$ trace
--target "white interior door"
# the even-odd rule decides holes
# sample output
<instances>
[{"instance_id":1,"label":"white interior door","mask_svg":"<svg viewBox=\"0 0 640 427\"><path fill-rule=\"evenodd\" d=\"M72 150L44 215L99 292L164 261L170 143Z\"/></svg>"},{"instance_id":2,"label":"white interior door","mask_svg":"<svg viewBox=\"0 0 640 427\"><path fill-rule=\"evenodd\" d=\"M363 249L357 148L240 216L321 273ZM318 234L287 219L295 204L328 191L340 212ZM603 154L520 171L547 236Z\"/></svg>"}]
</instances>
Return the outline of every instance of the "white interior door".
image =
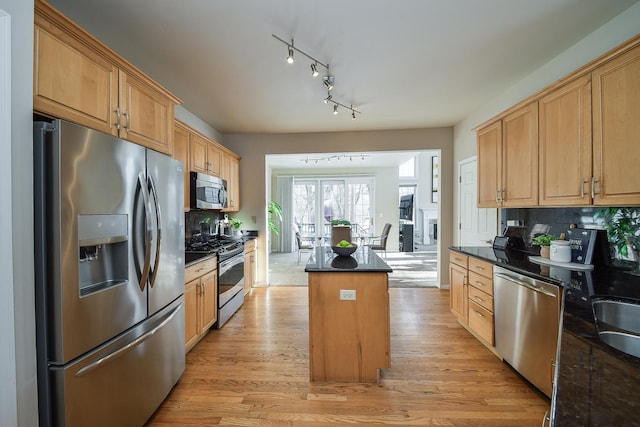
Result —
<instances>
[{"instance_id":1,"label":"white interior door","mask_svg":"<svg viewBox=\"0 0 640 427\"><path fill-rule=\"evenodd\" d=\"M487 246L492 244L492 240L497 234L497 208L477 208L477 157L475 157L461 161L458 166L459 172L459 211L458 215L459 221L459 246Z\"/></svg>"}]
</instances>

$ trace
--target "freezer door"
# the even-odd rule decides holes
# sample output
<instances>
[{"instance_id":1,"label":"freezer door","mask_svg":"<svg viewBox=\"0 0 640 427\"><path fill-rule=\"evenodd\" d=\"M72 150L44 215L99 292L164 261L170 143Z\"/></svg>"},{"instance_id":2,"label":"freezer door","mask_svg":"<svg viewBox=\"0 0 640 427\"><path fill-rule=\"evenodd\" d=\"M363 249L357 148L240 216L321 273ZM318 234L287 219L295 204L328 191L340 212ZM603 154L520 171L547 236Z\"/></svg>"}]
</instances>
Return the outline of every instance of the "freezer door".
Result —
<instances>
[{"instance_id":1,"label":"freezer door","mask_svg":"<svg viewBox=\"0 0 640 427\"><path fill-rule=\"evenodd\" d=\"M151 247L152 254L149 277L149 313L153 314L174 300L184 292L184 256L185 252L184 231L184 187L183 183L184 175L182 163L163 154L148 149L147 154L147 170L150 200L150 208L153 233Z\"/></svg>"},{"instance_id":2,"label":"freezer door","mask_svg":"<svg viewBox=\"0 0 640 427\"><path fill-rule=\"evenodd\" d=\"M132 229L135 200L139 195L138 175L145 172L145 149L112 136L60 120L55 120L52 132L43 132L41 140L34 140L35 155L42 157L43 168L35 173L36 211L43 224L35 229L41 230L41 235L36 237L36 258L42 261L42 271L36 284L36 294L43 300L44 310L39 310L38 327L47 330L49 363L63 364L87 352L145 319L147 315L147 290L141 290L135 263L131 255L136 237Z\"/></svg>"},{"instance_id":3,"label":"freezer door","mask_svg":"<svg viewBox=\"0 0 640 427\"><path fill-rule=\"evenodd\" d=\"M183 297L122 336L68 366L50 369L54 388L53 399L56 410L53 425L71 427L102 427L139 427L143 425L163 401L184 372L185 364L184 341L184 320Z\"/></svg>"}]
</instances>

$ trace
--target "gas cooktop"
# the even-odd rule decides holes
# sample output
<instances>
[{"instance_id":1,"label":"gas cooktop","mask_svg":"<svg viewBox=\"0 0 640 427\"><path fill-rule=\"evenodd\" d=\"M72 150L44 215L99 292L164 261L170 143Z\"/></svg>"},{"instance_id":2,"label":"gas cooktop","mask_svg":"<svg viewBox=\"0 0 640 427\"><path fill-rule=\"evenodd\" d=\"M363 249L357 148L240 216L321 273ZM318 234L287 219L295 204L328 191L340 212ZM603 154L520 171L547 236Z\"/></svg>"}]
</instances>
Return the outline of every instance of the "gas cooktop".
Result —
<instances>
[{"instance_id":1,"label":"gas cooktop","mask_svg":"<svg viewBox=\"0 0 640 427\"><path fill-rule=\"evenodd\" d=\"M244 248L244 244L242 240L231 239L227 239L216 237L207 237L197 236L190 239L185 242L185 262L189 263L211 255L218 255L218 262L222 261L243 252Z\"/></svg>"}]
</instances>

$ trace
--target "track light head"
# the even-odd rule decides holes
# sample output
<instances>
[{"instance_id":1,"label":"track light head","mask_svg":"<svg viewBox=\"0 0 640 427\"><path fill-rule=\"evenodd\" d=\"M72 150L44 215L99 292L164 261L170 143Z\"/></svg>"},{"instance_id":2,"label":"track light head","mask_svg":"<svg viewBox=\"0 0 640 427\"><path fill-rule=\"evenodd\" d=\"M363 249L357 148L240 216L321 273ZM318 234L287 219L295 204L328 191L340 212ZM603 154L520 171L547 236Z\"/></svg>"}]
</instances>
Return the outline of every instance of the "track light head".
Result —
<instances>
[{"instance_id":1,"label":"track light head","mask_svg":"<svg viewBox=\"0 0 640 427\"><path fill-rule=\"evenodd\" d=\"M354 112L352 109L352 120L356 120L355 110Z\"/></svg>"},{"instance_id":2,"label":"track light head","mask_svg":"<svg viewBox=\"0 0 640 427\"><path fill-rule=\"evenodd\" d=\"M332 102L332 95L329 93L327 97L324 100L324 102L325 104L330 102L331 100Z\"/></svg>"},{"instance_id":3,"label":"track light head","mask_svg":"<svg viewBox=\"0 0 640 427\"><path fill-rule=\"evenodd\" d=\"M333 114L336 115L338 114L338 105L336 104L334 104L333 110Z\"/></svg>"},{"instance_id":4,"label":"track light head","mask_svg":"<svg viewBox=\"0 0 640 427\"><path fill-rule=\"evenodd\" d=\"M331 75L329 76L324 76L323 78L323 82L329 91L332 90L335 83L335 77Z\"/></svg>"},{"instance_id":5,"label":"track light head","mask_svg":"<svg viewBox=\"0 0 640 427\"><path fill-rule=\"evenodd\" d=\"M287 61L289 64L293 64L294 62L294 53L292 48L291 45L288 49L288 54Z\"/></svg>"},{"instance_id":6,"label":"track light head","mask_svg":"<svg viewBox=\"0 0 640 427\"><path fill-rule=\"evenodd\" d=\"M310 67L311 67L312 73L312 77L316 77L320 74L319 73L317 69L317 63L312 63Z\"/></svg>"}]
</instances>

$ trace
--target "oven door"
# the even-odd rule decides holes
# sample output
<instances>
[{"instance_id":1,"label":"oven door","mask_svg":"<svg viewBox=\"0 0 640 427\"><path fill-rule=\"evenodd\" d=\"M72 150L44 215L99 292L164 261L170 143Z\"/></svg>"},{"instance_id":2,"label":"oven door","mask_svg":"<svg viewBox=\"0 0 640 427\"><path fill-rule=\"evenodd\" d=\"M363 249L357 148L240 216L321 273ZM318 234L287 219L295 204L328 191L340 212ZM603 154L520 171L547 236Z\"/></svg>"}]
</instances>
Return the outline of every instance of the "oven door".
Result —
<instances>
[{"instance_id":1,"label":"oven door","mask_svg":"<svg viewBox=\"0 0 640 427\"><path fill-rule=\"evenodd\" d=\"M219 307L221 308L234 296L239 292L242 292L244 285L244 256L242 252L230 258L220 262L218 266L218 294Z\"/></svg>"}]
</instances>

